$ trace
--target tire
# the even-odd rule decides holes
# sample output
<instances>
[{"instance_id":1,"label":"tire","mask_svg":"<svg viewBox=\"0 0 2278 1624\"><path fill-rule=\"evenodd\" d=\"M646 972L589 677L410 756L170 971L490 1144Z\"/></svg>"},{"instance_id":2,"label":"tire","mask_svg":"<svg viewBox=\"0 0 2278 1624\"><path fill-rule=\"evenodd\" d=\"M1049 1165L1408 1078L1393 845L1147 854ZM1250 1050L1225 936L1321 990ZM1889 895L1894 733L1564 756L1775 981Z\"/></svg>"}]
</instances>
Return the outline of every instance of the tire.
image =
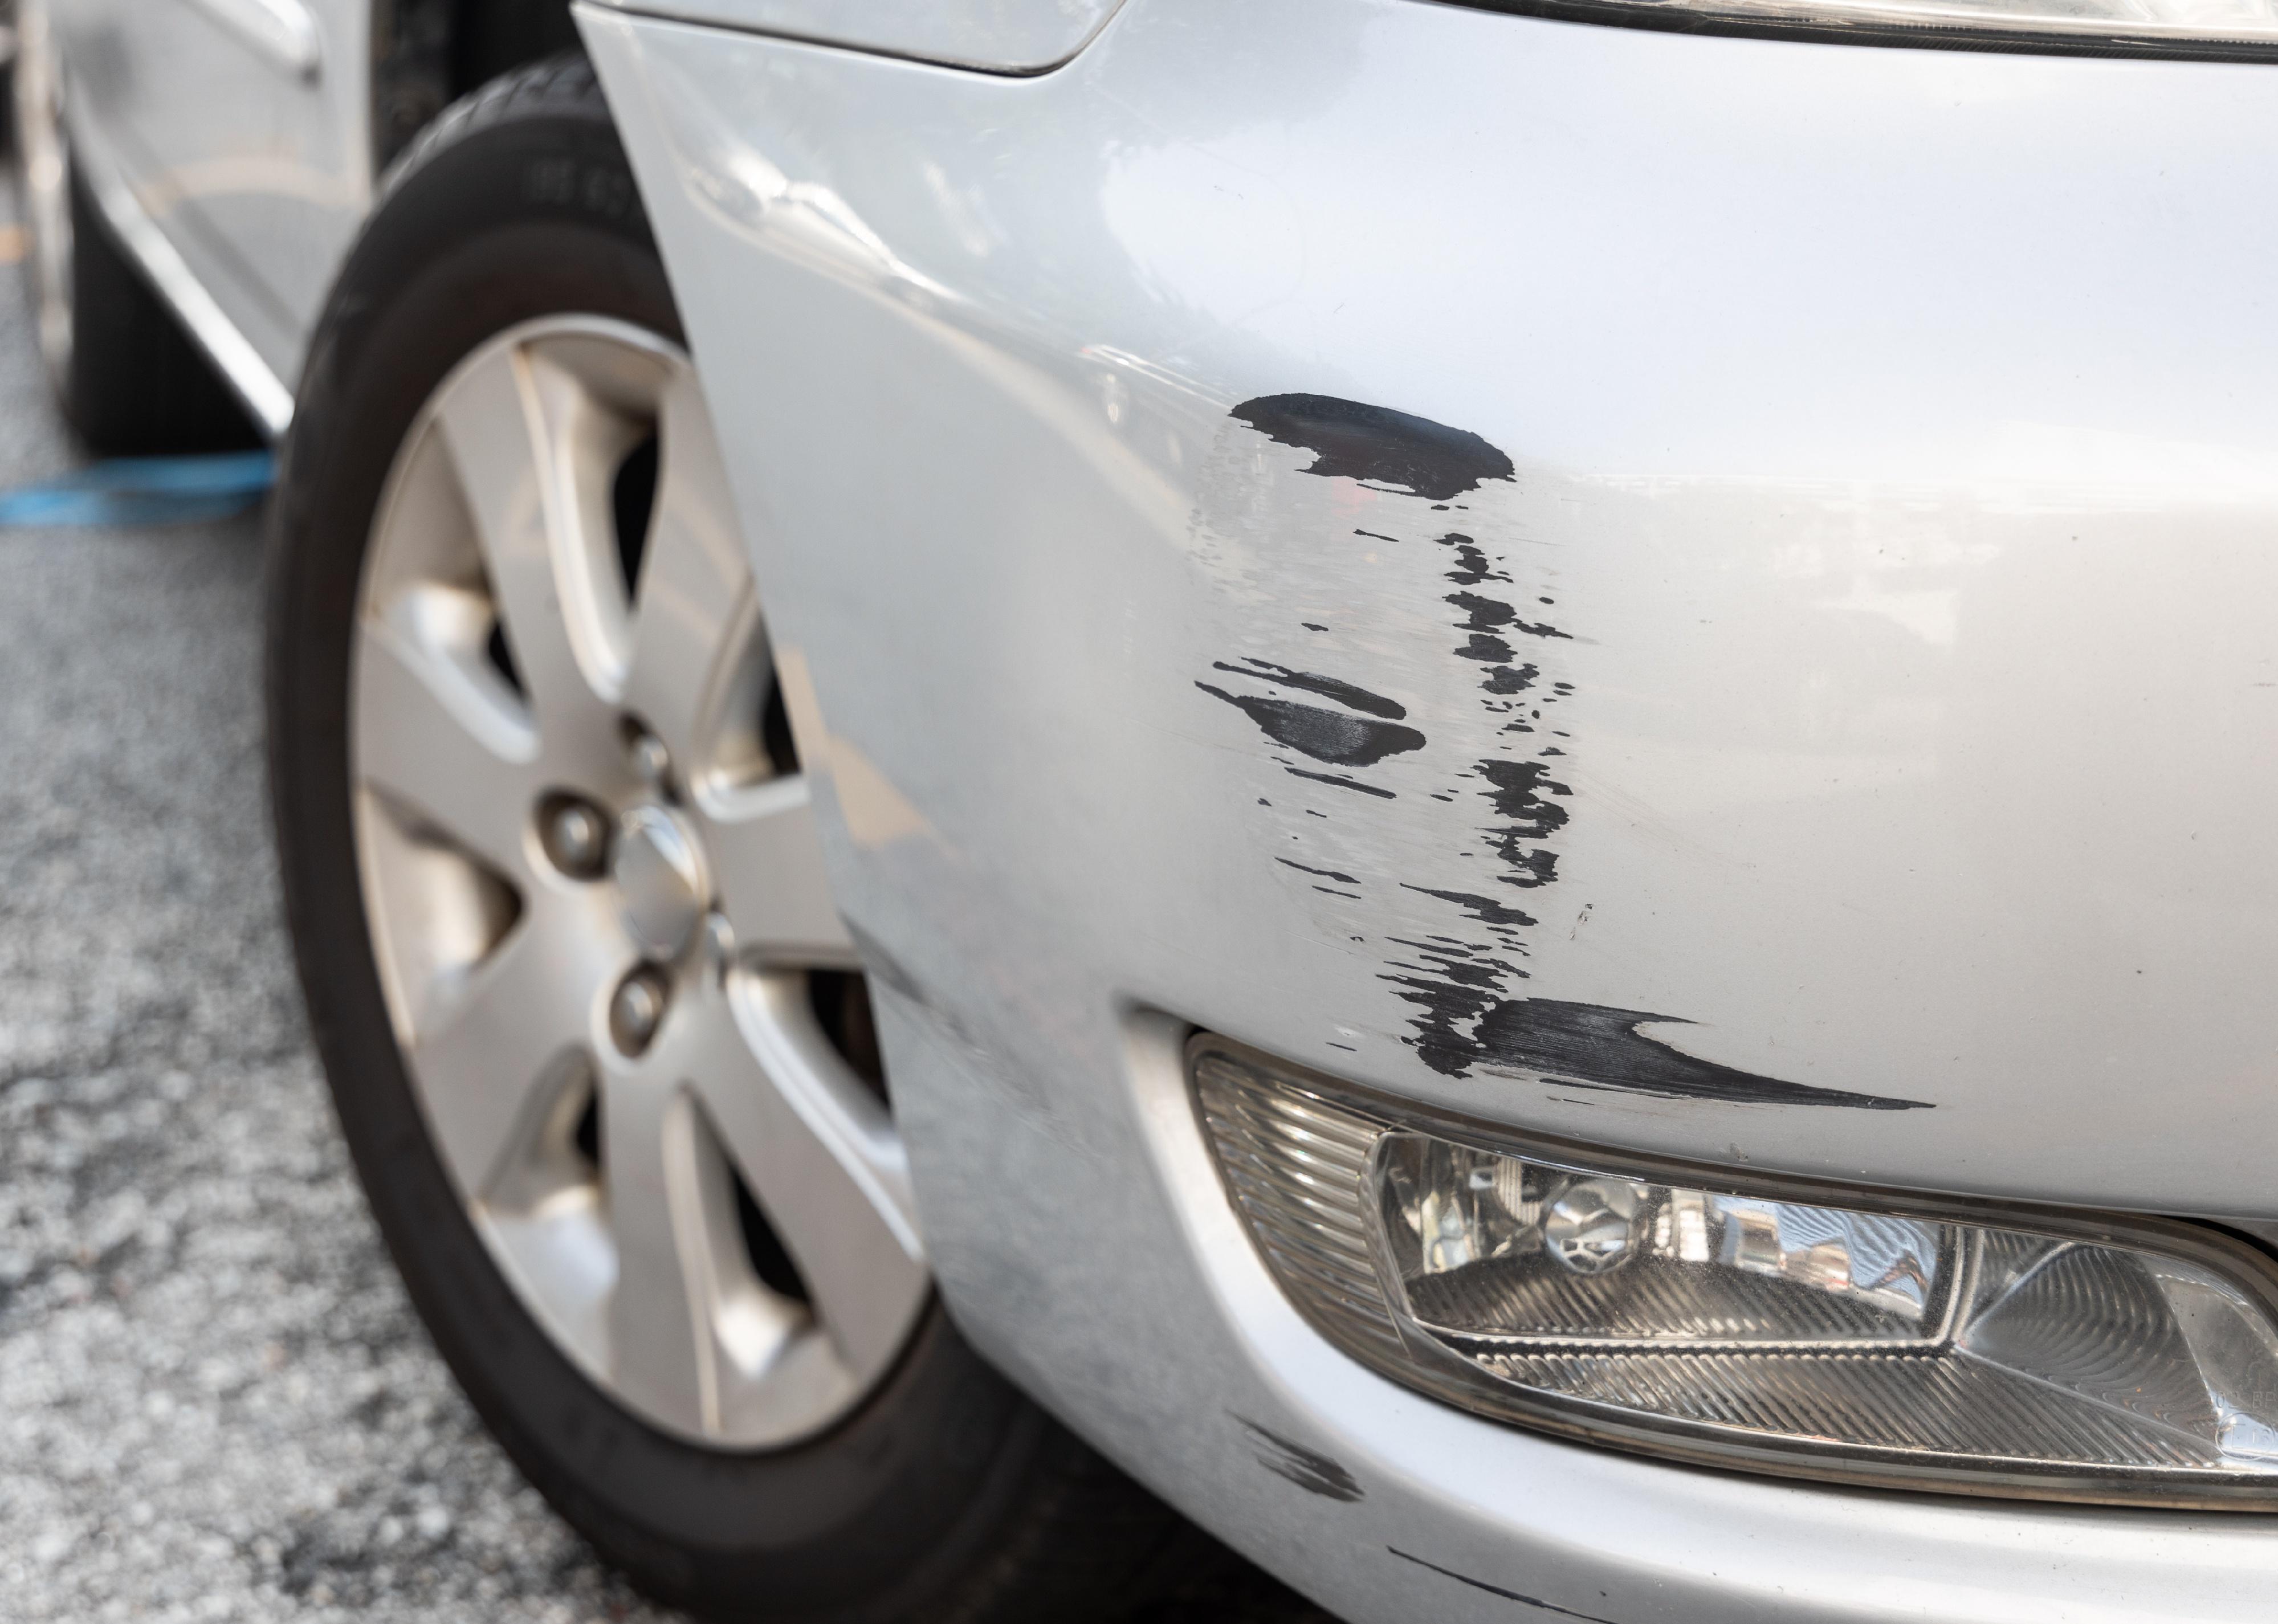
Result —
<instances>
[{"instance_id":1,"label":"tire","mask_svg":"<svg viewBox=\"0 0 2278 1624\"><path fill-rule=\"evenodd\" d=\"M97 207L72 155L62 111L63 83L43 0L27 0L19 20L18 57L10 79L20 185L31 240L27 260L43 362L63 415L88 449L105 456L243 449L264 443L245 409L125 251Z\"/></svg>"},{"instance_id":2,"label":"tire","mask_svg":"<svg viewBox=\"0 0 2278 1624\"><path fill-rule=\"evenodd\" d=\"M352 741L360 694L359 606L391 545L382 496L424 462L419 425L448 408L447 380L480 375L489 347L571 318L677 347L680 322L626 162L590 67L564 57L508 76L447 113L400 164L344 269L313 345L271 510L267 670L272 804L291 931L313 1028L361 1181L415 1304L475 1407L538 1490L610 1561L657 1598L715 1619L796 1620L1058 1620L1121 1617L1208 1544L1010 1386L966 1345L928 1287L898 1352L864 1391L816 1430L761 1447L727 1447L648 1413L547 1322L503 1268L422 1081L420 1037L407 1050L381 971L390 903L362 880L376 814L352 787L370 759ZM514 646L493 654L494 675L543 689L508 599L501 599ZM635 1278L621 1246L617 1290ZM614 1179L621 1164L610 1149L597 1163Z\"/></svg>"}]
</instances>

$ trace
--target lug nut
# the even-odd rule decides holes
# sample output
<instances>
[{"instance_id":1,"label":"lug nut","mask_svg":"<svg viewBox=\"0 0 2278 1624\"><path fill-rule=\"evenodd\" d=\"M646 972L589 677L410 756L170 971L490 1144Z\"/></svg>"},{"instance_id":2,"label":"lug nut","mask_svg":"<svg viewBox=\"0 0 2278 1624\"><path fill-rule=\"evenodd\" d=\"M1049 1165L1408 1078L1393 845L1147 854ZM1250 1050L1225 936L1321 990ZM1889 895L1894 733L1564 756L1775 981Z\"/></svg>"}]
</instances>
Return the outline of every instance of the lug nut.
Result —
<instances>
[{"instance_id":1,"label":"lug nut","mask_svg":"<svg viewBox=\"0 0 2278 1624\"><path fill-rule=\"evenodd\" d=\"M550 861L564 873L582 881L598 878L606 867L609 830L608 818L597 808L585 801L565 797L552 801L540 811L540 841Z\"/></svg>"},{"instance_id":2,"label":"lug nut","mask_svg":"<svg viewBox=\"0 0 2278 1624\"><path fill-rule=\"evenodd\" d=\"M618 1048L628 1056L637 1056L645 1051L654 1039L664 1014L669 993L661 978L653 970L644 966L627 976L612 997L609 1010L610 1033Z\"/></svg>"},{"instance_id":3,"label":"lug nut","mask_svg":"<svg viewBox=\"0 0 2278 1624\"><path fill-rule=\"evenodd\" d=\"M715 978L723 981L736 959L736 938L732 926L722 914L715 911L707 913L702 928L706 967Z\"/></svg>"},{"instance_id":4,"label":"lug nut","mask_svg":"<svg viewBox=\"0 0 2278 1624\"><path fill-rule=\"evenodd\" d=\"M635 722L628 719L624 729L628 756L636 774L651 786L661 791L668 785L671 769L669 751L662 742Z\"/></svg>"}]
</instances>

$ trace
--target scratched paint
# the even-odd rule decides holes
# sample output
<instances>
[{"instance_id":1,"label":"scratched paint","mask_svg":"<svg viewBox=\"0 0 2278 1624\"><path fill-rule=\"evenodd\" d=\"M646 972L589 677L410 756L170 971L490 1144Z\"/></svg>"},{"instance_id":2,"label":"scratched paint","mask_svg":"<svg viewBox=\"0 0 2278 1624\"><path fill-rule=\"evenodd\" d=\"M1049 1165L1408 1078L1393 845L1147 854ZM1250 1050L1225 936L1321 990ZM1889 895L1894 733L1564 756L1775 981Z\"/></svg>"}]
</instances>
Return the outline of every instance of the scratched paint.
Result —
<instances>
[{"instance_id":1,"label":"scratched paint","mask_svg":"<svg viewBox=\"0 0 2278 1624\"><path fill-rule=\"evenodd\" d=\"M1540 1597L1487 1582L1430 1561L1389 1544L1385 1548L1389 1555L1472 1588L1525 1605L1538 1612L1585 1621L1585 1624L1615 1624L1602 1616L1562 1606Z\"/></svg>"},{"instance_id":2,"label":"scratched paint","mask_svg":"<svg viewBox=\"0 0 2278 1624\"><path fill-rule=\"evenodd\" d=\"M1351 1473L1334 1459L1306 1447L1236 1414L1232 1417L1250 1438L1260 1466L1309 1492L1328 1498L1349 1503L1363 1499L1365 1491Z\"/></svg>"},{"instance_id":3,"label":"scratched paint","mask_svg":"<svg viewBox=\"0 0 2278 1624\"><path fill-rule=\"evenodd\" d=\"M1426 742L1424 735L1411 728L1268 696L1235 695L1211 683L1197 681L1196 687L1241 709L1271 738L1319 761L1342 766L1374 766L1388 755L1420 748Z\"/></svg>"},{"instance_id":4,"label":"scratched paint","mask_svg":"<svg viewBox=\"0 0 2278 1624\"><path fill-rule=\"evenodd\" d=\"M1639 1030L1646 1025L1687 1025L1676 1018L1589 1004L1539 999L1504 1000L1484 1013L1475 1032L1479 1048L1497 1061L1583 1086L1616 1086L1635 1093L1748 1103L1830 1105L1885 1110L1923 1109L1925 1102L1851 1093L1767 1078L1693 1056Z\"/></svg>"},{"instance_id":5,"label":"scratched paint","mask_svg":"<svg viewBox=\"0 0 2278 1624\"><path fill-rule=\"evenodd\" d=\"M1682 1018L1528 995L1548 889L1560 884L1562 849L1578 809L1570 767L1587 742L1571 723L1584 691L1579 653L1596 644L1561 606L1559 551L1530 530L1519 472L1507 454L1474 433L1411 414L1318 394L1251 399L1232 409L1203 468L1190 537L1195 553L1241 609L1239 638L1192 682L1221 718L1212 736L1247 740L1263 775L1243 785L1278 866L1325 938L1375 955L1400 1039L1442 1076L1496 1073L1660 1097L1749 1104L1907 1109L1925 1103L1810 1086L1724 1066L1681 1050Z\"/></svg>"},{"instance_id":6,"label":"scratched paint","mask_svg":"<svg viewBox=\"0 0 2278 1624\"><path fill-rule=\"evenodd\" d=\"M1295 884L1310 873L1324 929L1380 951L1388 994L1407 1010L1405 1036L1429 1065L1461 1076L1482 1060L1476 1024L1524 981L1537 919L1527 895L1555 882L1571 792L1556 770L1568 742L1556 716L1576 688L1563 664L1573 636L1556 620L1555 560L1528 540L1517 513L1517 475L1508 455L1476 434L1415 415L1317 394L1263 396L1235 407L1204 473L1196 544L1257 580L1261 646L1227 650L1196 689L1249 716L1283 774L1322 789L1313 799L1285 794L1273 809ZM1331 583L1334 599L1314 614L1304 595L1313 582ZM1371 804L1445 804L1447 816Z\"/></svg>"},{"instance_id":7,"label":"scratched paint","mask_svg":"<svg viewBox=\"0 0 2278 1624\"><path fill-rule=\"evenodd\" d=\"M1231 416L1278 443L1311 452L1315 459L1301 472L1326 477L1347 477L1373 485L1401 490L1427 501L1444 502L1478 488L1483 480L1511 481L1515 469L1506 454L1475 434L1385 408L1321 395L1292 393L1254 399L1233 408Z\"/></svg>"}]
</instances>

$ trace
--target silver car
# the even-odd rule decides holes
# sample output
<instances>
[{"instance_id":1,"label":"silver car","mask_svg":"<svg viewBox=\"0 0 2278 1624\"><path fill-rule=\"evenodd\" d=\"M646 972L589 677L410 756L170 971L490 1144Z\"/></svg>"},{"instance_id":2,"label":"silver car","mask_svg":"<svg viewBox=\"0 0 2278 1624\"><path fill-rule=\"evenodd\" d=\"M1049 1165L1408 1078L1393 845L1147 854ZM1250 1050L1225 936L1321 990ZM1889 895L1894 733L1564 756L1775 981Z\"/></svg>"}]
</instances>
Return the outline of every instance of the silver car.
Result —
<instances>
[{"instance_id":1,"label":"silver car","mask_svg":"<svg viewBox=\"0 0 2278 1624\"><path fill-rule=\"evenodd\" d=\"M109 451L278 440L268 652L273 809L301 974L348 1143L410 1293L477 1408L561 1513L653 1594L723 1619L990 1620L1116 1617L1174 1567L1182 1514L1351 1620L2253 1620L2277 1614L2278 1384L2278 3L2218 0L24 0L17 88L46 354L71 420Z\"/></svg>"}]
</instances>

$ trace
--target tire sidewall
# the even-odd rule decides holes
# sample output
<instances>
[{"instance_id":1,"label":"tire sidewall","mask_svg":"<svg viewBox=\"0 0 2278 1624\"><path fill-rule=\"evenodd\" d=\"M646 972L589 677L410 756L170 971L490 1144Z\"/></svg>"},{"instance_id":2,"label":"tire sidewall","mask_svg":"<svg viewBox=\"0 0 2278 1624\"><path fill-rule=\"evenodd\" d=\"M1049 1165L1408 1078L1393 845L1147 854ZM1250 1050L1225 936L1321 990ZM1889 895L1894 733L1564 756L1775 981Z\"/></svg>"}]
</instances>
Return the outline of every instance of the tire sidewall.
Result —
<instances>
[{"instance_id":1,"label":"tire sidewall","mask_svg":"<svg viewBox=\"0 0 2278 1624\"><path fill-rule=\"evenodd\" d=\"M1057 1429L974 1354L932 1303L894 1370L860 1408L819 1438L759 1455L712 1451L663 1434L616 1405L570 1362L523 1307L474 1228L430 1139L389 1021L363 909L349 793L350 652L365 545L393 462L427 399L462 358L498 332L532 318L571 313L615 318L681 342L678 314L615 133L591 106L463 126L451 141L425 144L394 185L348 259L311 351L271 509L269 669L271 794L288 913L313 1029L360 1178L417 1308L473 1404L530 1478L585 1535L646 1588L684 1606L752 1617L877 1619L922 1615L985 1556L988 1538Z\"/></svg>"}]
</instances>

